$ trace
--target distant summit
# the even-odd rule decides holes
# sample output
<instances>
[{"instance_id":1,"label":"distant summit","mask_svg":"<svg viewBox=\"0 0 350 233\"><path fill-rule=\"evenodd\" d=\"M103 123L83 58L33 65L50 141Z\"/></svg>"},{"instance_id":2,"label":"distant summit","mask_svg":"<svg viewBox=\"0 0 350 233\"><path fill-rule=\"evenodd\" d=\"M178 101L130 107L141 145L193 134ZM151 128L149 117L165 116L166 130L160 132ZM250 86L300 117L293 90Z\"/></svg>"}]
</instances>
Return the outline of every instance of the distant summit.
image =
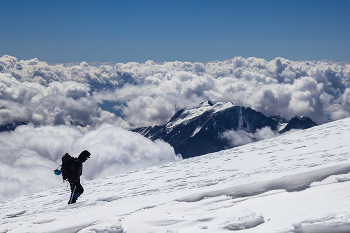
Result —
<instances>
[{"instance_id":1,"label":"distant summit","mask_svg":"<svg viewBox=\"0 0 350 233\"><path fill-rule=\"evenodd\" d=\"M288 121L286 126L278 132L283 133L292 129L305 129L310 128L317 125L316 123L312 121L309 117L301 116L302 117L295 116L290 120Z\"/></svg>"},{"instance_id":2,"label":"distant summit","mask_svg":"<svg viewBox=\"0 0 350 233\"><path fill-rule=\"evenodd\" d=\"M239 131L244 131L252 136L259 129L266 127L277 133L282 133L294 129L306 129L318 125L307 117L294 117L289 121L279 116L275 116L267 117L263 114L248 107L241 106L237 106L230 102L225 103L221 102L214 104L208 100L200 104L198 107L189 109L181 109L172 117L166 125L158 126L141 127L133 130L152 140L161 139L173 146L177 154L181 154L183 158L188 158L214 152L233 147L231 142L221 136L223 133L230 130Z\"/></svg>"}]
</instances>

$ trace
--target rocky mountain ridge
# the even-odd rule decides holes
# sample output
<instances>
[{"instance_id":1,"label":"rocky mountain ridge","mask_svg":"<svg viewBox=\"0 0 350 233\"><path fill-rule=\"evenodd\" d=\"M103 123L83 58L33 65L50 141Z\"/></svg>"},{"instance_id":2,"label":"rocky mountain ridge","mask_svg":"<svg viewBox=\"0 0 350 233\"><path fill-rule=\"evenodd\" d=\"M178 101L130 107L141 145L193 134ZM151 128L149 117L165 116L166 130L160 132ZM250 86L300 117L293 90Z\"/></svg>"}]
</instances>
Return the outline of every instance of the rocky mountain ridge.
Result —
<instances>
[{"instance_id":1,"label":"rocky mountain ridge","mask_svg":"<svg viewBox=\"0 0 350 233\"><path fill-rule=\"evenodd\" d=\"M268 127L273 131L277 133L283 133L293 129L306 129L318 125L307 117L294 117L289 121L279 116L275 116L267 117L263 114L248 107L241 106L237 106L230 102L225 103L221 102L214 104L209 101L207 101L192 109L181 109L171 118L167 124L160 126L141 127L133 130L152 140L161 139L173 146L177 154L181 154L183 158L187 158L227 149L232 147L232 142L222 137L222 134L230 130L239 131L244 131L248 134L253 135L259 129Z\"/></svg>"}]
</instances>

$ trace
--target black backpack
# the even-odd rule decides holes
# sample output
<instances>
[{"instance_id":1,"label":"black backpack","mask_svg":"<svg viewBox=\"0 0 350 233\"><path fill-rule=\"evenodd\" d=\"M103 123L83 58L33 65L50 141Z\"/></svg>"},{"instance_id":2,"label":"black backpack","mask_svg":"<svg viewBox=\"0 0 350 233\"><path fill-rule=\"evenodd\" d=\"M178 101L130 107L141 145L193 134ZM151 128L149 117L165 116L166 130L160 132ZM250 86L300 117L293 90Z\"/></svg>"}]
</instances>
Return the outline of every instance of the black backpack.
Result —
<instances>
[{"instance_id":1,"label":"black backpack","mask_svg":"<svg viewBox=\"0 0 350 233\"><path fill-rule=\"evenodd\" d=\"M72 167L73 161L74 163L75 158L70 156L67 152L66 154L63 155L62 159L62 163L61 167L62 175L63 180L69 180L67 179L73 175Z\"/></svg>"}]
</instances>

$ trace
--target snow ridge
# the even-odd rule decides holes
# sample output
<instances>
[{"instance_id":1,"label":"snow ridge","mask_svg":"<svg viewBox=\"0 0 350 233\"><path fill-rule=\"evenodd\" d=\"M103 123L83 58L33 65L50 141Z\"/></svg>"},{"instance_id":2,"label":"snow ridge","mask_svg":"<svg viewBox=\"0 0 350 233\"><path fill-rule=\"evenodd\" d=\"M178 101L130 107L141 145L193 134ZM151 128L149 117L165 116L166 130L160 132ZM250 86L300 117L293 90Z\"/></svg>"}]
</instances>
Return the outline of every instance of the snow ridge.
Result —
<instances>
[{"instance_id":1,"label":"snow ridge","mask_svg":"<svg viewBox=\"0 0 350 233\"><path fill-rule=\"evenodd\" d=\"M350 163L342 165L324 168L317 170L299 174L291 175L286 176L272 180L240 185L223 189L224 190L216 190L208 192L196 194L181 198L177 199L177 201L184 202L196 202L208 197L214 197L224 195L231 196L235 198L249 197L275 190L284 190L290 192L301 191L309 188L312 183L321 181L327 178L332 175L346 174L350 172Z\"/></svg>"}]
</instances>

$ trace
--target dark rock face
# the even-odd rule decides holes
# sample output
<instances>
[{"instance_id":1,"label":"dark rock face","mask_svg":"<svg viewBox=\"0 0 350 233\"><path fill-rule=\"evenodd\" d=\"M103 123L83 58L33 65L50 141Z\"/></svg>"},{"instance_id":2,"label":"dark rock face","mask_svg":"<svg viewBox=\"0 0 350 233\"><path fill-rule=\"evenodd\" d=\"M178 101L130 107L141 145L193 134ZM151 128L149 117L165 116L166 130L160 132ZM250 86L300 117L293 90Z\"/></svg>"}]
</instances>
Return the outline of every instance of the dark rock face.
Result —
<instances>
[{"instance_id":1,"label":"dark rock face","mask_svg":"<svg viewBox=\"0 0 350 233\"><path fill-rule=\"evenodd\" d=\"M279 116L267 117L261 113L252 109L241 106L236 106L231 103L218 103L214 105L209 101L201 104L199 107L191 109L181 109L172 117L166 125L160 126L138 128L132 131L139 133L152 140L161 139L173 146L177 154L181 154L183 158L188 158L218 151L232 147L232 144L220 135L229 130L242 130L251 134L255 133L257 129L268 127L277 132L280 125L284 123L283 133L293 128L298 127L298 129L308 128L317 124L310 120L297 121L292 119L290 122Z\"/></svg>"}]
</instances>

